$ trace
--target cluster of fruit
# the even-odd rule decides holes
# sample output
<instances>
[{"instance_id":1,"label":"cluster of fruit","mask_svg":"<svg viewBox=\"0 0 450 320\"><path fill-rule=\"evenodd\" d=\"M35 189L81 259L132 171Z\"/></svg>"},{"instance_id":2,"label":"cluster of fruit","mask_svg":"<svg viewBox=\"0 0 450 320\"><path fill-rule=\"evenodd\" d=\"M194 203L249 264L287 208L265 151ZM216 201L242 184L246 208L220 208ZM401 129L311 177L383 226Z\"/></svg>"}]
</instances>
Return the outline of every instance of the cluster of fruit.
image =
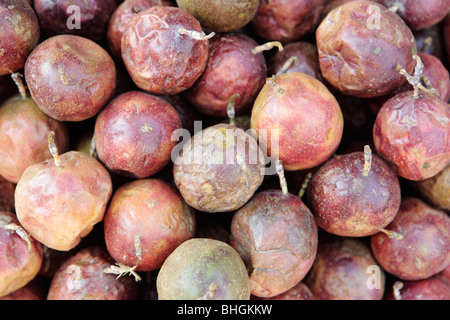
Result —
<instances>
[{"instance_id":1,"label":"cluster of fruit","mask_svg":"<svg viewBox=\"0 0 450 320\"><path fill-rule=\"evenodd\" d=\"M237 300L450 299L450 56L450 0L288 0L82 0L0 0L0 299L96 300L167 300L220 299Z\"/></svg>"}]
</instances>

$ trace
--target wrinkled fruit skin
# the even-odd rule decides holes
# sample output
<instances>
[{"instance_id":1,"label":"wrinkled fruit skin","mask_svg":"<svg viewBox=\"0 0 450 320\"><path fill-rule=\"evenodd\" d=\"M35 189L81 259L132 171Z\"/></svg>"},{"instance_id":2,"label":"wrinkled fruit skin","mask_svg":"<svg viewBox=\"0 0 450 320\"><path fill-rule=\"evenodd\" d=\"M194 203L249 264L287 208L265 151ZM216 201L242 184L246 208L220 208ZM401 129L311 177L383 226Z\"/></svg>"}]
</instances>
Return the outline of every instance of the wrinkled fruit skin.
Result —
<instances>
[{"instance_id":1,"label":"wrinkled fruit skin","mask_svg":"<svg viewBox=\"0 0 450 320\"><path fill-rule=\"evenodd\" d=\"M261 0L255 17L251 23L252 31L258 36L264 39L289 43L311 33L317 26L320 21L320 15L326 1L324 0L293 0L289 1L277 0L273 0L265 1Z\"/></svg>"},{"instance_id":2,"label":"wrinkled fruit skin","mask_svg":"<svg viewBox=\"0 0 450 320\"><path fill-rule=\"evenodd\" d=\"M207 128L195 134L183 147L175 161L173 171L175 183L187 203L198 210L208 212L226 212L238 209L248 201L263 182L265 169L264 156L255 138L241 129L227 124L219 124Z\"/></svg>"},{"instance_id":3,"label":"wrinkled fruit skin","mask_svg":"<svg viewBox=\"0 0 450 320\"><path fill-rule=\"evenodd\" d=\"M367 1L351 1L331 11L321 23L317 29L316 36L320 65L324 78L334 87L343 93L349 95L368 98L387 94L405 81L405 77L396 70L398 64L402 65L410 75L413 71L416 63L412 55L418 52L413 34L400 17L386 8L373 2ZM371 19L369 6L375 6L379 8L379 26Z\"/></svg>"},{"instance_id":4,"label":"wrinkled fruit skin","mask_svg":"<svg viewBox=\"0 0 450 320\"><path fill-rule=\"evenodd\" d=\"M184 34L180 34L179 30L183 28L189 31L203 32L200 23L193 16L177 7L161 6L154 6L141 12L132 19L127 29L122 36L121 52L124 63L132 79L140 89L156 94L177 94L192 86L205 69L208 57L209 40L196 40Z\"/></svg>"},{"instance_id":5,"label":"wrinkled fruit skin","mask_svg":"<svg viewBox=\"0 0 450 320\"><path fill-rule=\"evenodd\" d=\"M94 133L96 150L100 161L111 171L121 175L136 178L144 178L152 175L159 171L170 161L172 149L177 144L171 138L174 131L181 128L180 119L175 109L166 101L159 97L144 92L130 91L115 98L101 111L96 120Z\"/></svg>"},{"instance_id":6,"label":"wrinkled fruit skin","mask_svg":"<svg viewBox=\"0 0 450 320\"><path fill-rule=\"evenodd\" d=\"M315 260L310 272L306 278L305 282L318 300L382 300L385 286L385 275L383 270L379 267L372 254L369 247L359 238L333 237L324 236L319 242L316 260ZM374 270L379 270L379 273L374 273Z\"/></svg>"},{"instance_id":7,"label":"wrinkled fruit skin","mask_svg":"<svg viewBox=\"0 0 450 320\"><path fill-rule=\"evenodd\" d=\"M0 26L1 30L0 43L0 76L14 73L23 67L27 58L32 51L38 44L40 37L40 31L39 22L35 13L31 6L26 1L20 0L3 0L0 4Z\"/></svg>"},{"instance_id":8,"label":"wrinkled fruit skin","mask_svg":"<svg viewBox=\"0 0 450 320\"><path fill-rule=\"evenodd\" d=\"M159 300L250 300L250 285L247 271L243 262L238 253L229 245L223 242L212 239L195 238L186 241L176 248L170 256L166 259L157 276L157 291Z\"/></svg>"},{"instance_id":9,"label":"wrinkled fruit skin","mask_svg":"<svg viewBox=\"0 0 450 320\"><path fill-rule=\"evenodd\" d=\"M129 276L124 276L117 278L117 275L111 274L105 274L104 270L115 264L114 261L103 247L91 246L83 249L71 257L65 262L59 268L52 279L46 300L136 300L138 288L134 278Z\"/></svg>"},{"instance_id":10,"label":"wrinkled fruit skin","mask_svg":"<svg viewBox=\"0 0 450 320\"><path fill-rule=\"evenodd\" d=\"M302 280L309 270L316 256L318 233L318 228L310 211L298 197L291 194L283 194L281 190L274 189L260 192L253 197L248 203L234 214L232 218L230 243L242 257L249 271L252 295L259 297L271 297L276 296L294 287L298 282Z\"/></svg>"},{"instance_id":11,"label":"wrinkled fruit skin","mask_svg":"<svg viewBox=\"0 0 450 320\"><path fill-rule=\"evenodd\" d=\"M25 65L25 77L32 97L42 111L53 118L62 121L83 121L96 115L106 104L114 94L116 87L116 70L114 62L107 52L96 43L88 39L71 35L59 35L48 39L40 43L36 49L30 55Z\"/></svg>"},{"instance_id":12,"label":"wrinkled fruit skin","mask_svg":"<svg viewBox=\"0 0 450 320\"><path fill-rule=\"evenodd\" d=\"M305 74L296 72L290 72L268 80L261 90L254 103L251 115L251 128L255 130L261 145L266 149L269 156L281 159L284 169L289 171L312 168L326 161L335 151L340 144L343 132L343 116L338 103L335 98L325 86L318 80Z\"/></svg>"},{"instance_id":13,"label":"wrinkled fruit skin","mask_svg":"<svg viewBox=\"0 0 450 320\"><path fill-rule=\"evenodd\" d=\"M324 80L320 68L318 57L317 47L312 43L301 41L292 42L284 46L284 51L277 51L271 58L268 65L269 75L277 75L288 60L292 57L296 57L296 60L292 64L285 72L298 72L307 74L324 83Z\"/></svg>"},{"instance_id":14,"label":"wrinkled fruit skin","mask_svg":"<svg viewBox=\"0 0 450 320\"><path fill-rule=\"evenodd\" d=\"M236 94L240 96L233 99L234 107L236 115L241 115L250 109L258 93L264 84L267 76L267 68L265 59L263 53L253 54L251 50L259 44L249 37L243 34L224 34L217 35L210 39L209 56L206 69L194 85L186 91L186 97L194 107L202 113L210 116L223 118L227 118L227 106L231 97Z\"/></svg>"},{"instance_id":15,"label":"wrinkled fruit skin","mask_svg":"<svg viewBox=\"0 0 450 320\"><path fill-rule=\"evenodd\" d=\"M444 281L436 275L432 277L426 279L414 281L402 281L403 285L402 289L400 291L400 296L396 297L392 291L388 292L384 300L450 300L450 284Z\"/></svg>"},{"instance_id":16,"label":"wrinkled fruit skin","mask_svg":"<svg viewBox=\"0 0 450 320\"><path fill-rule=\"evenodd\" d=\"M14 214L7 212L0 212L0 297L6 296L25 286L35 278L41 267L43 259L43 248L41 244L30 236L31 245L30 252L27 242L20 237L15 231L5 229L6 226L13 224L22 227Z\"/></svg>"},{"instance_id":17,"label":"wrinkled fruit skin","mask_svg":"<svg viewBox=\"0 0 450 320\"><path fill-rule=\"evenodd\" d=\"M444 210L450 210L450 165L447 165L446 167L433 177L420 181L412 182L415 187L424 198L434 205Z\"/></svg>"},{"instance_id":18,"label":"wrinkled fruit skin","mask_svg":"<svg viewBox=\"0 0 450 320\"><path fill-rule=\"evenodd\" d=\"M162 180L154 179L140 179L123 185L115 192L104 218L105 238L107 248L114 260L128 266L136 266L137 271L152 271L160 268L166 258L178 245L194 236L196 227L194 211L185 204L178 191ZM139 251L135 248L138 243Z\"/></svg>"},{"instance_id":19,"label":"wrinkled fruit skin","mask_svg":"<svg viewBox=\"0 0 450 320\"><path fill-rule=\"evenodd\" d=\"M450 229L450 217L443 211L431 207L418 198L407 197L402 199L401 206L393 222L386 227L387 230L392 230L401 234L403 239L388 238L388 236L381 232L371 236L371 248L376 259L382 268L387 272L394 275L403 280L419 280L427 278L440 272L446 268L450 263L450 236L448 232Z\"/></svg>"},{"instance_id":20,"label":"wrinkled fruit skin","mask_svg":"<svg viewBox=\"0 0 450 320\"><path fill-rule=\"evenodd\" d=\"M385 103L377 114L373 129L373 139L377 154L389 162L397 174L407 179L415 181L427 179L435 175L445 167L450 162L450 133L449 129L450 119L450 107L436 95L420 91L418 99L413 97L413 91L407 91L396 95Z\"/></svg>"},{"instance_id":21,"label":"wrinkled fruit skin","mask_svg":"<svg viewBox=\"0 0 450 320\"><path fill-rule=\"evenodd\" d=\"M172 2L168 0L129 0L121 3L115 10L111 16L108 27L107 34L107 42L108 48L112 55L117 59L121 59L121 39L124 32L127 28L131 20L141 11L157 5L173 6Z\"/></svg>"},{"instance_id":22,"label":"wrinkled fruit skin","mask_svg":"<svg viewBox=\"0 0 450 320\"><path fill-rule=\"evenodd\" d=\"M52 0L34 0L34 8L38 17L43 34L49 37L64 34L70 34L84 37L94 41L99 42L105 38L109 20L113 12L116 8L116 0L60 0L56 1ZM79 11L79 28L76 26L73 27L75 16ZM72 6L77 6L77 12Z\"/></svg>"},{"instance_id":23,"label":"wrinkled fruit skin","mask_svg":"<svg viewBox=\"0 0 450 320\"><path fill-rule=\"evenodd\" d=\"M9 99L0 107L0 175L12 182L17 184L25 169L31 165L41 162L52 157L49 151L47 138L50 131L55 131L55 138L58 143L58 150L63 153L67 151L69 147L68 127L66 123L54 119L48 116L40 110L36 103L30 97L22 98L17 95Z\"/></svg>"},{"instance_id":24,"label":"wrinkled fruit skin","mask_svg":"<svg viewBox=\"0 0 450 320\"><path fill-rule=\"evenodd\" d=\"M382 0L378 2L389 8L396 5L400 8L396 12L412 30L422 30L434 26L444 19L446 15L450 12L450 0L429 0L425 2L418 0Z\"/></svg>"},{"instance_id":25,"label":"wrinkled fruit skin","mask_svg":"<svg viewBox=\"0 0 450 320\"><path fill-rule=\"evenodd\" d=\"M205 29L219 33L220 32L231 32L240 29L249 23L254 17L257 11L259 4L259 0L236 0L232 1L226 0L177 0L177 5L182 9L197 18Z\"/></svg>"},{"instance_id":26,"label":"wrinkled fruit skin","mask_svg":"<svg viewBox=\"0 0 450 320\"><path fill-rule=\"evenodd\" d=\"M310 182L307 191L308 203L318 225L329 233L350 237L362 237L377 233L379 229L388 225L394 218L400 206L401 196L400 184L396 175L386 162L376 155L372 155L371 168L367 176L363 176L364 168L364 152L355 152L350 154L340 155L332 158L320 167Z\"/></svg>"},{"instance_id":27,"label":"wrinkled fruit skin","mask_svg":"<svg viewBox=\"0 0 450 320\"><path fill-rule=\"evenodd\" d=\"M37 240L46 246L56 250L67 251L78 245L82 238L91 232L95 224L102 221L107 205L112 193L112 184L110 176L106 169L94 158L78 151L70 151L60 156L60 167L57 167L52 159L28 167L24 172L16 187L15 194L15 204L17 217L25 229Z\"/></svg>"}]
</instances>

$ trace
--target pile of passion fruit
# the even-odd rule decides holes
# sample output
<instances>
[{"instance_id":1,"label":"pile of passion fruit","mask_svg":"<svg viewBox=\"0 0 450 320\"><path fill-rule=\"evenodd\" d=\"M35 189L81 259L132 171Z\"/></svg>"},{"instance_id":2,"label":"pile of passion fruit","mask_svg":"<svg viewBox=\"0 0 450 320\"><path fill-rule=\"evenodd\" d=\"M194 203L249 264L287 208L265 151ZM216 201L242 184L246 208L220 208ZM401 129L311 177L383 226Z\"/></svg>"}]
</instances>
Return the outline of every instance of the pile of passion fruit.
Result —
<instances>
[{"instance_id":1,"label":"pile of passion fruit","mask_svg":"<svg viewBox=\"0 0 450 320\"><path fill-rule=\"evenodd\" d=\"M450 300L450 0L288 0L84 0L0 0L0 300Z\"/></svg>"}]
</instances>

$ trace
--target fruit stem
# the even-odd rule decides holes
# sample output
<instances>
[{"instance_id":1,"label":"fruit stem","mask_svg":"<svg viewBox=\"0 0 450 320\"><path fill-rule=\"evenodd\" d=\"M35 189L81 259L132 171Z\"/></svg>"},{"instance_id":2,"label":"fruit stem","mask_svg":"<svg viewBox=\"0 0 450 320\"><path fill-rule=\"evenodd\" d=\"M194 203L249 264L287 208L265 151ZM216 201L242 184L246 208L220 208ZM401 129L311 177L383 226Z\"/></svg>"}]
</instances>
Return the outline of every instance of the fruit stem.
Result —
<instances>
[{"instance_id":1,"label":"fruit stem","mask_svg":"<svg viewBox=\"0 0 450 320\"><path fill-rule=\"evenodd\" d=\"M414 73L414 75L409 75L407 71L400 65L400 64L396 67L400 74L404 75L409 83L413 86L414 90L413 98L418 98L419 96L419 89L420 89L425 92L433 94L438 94L438 92L435 88L431 89L427 88L421 83L422 79L422 75L424 66L419 56L415 54L414 53L413 57L416 61L416 65Z\"/></svg>"},{"instance_id":2,"label":"fruit stem","mask_svg":"<svg viewBox=\"0 0 450 320\"><path fill-rule=\"evenodd\" d=\"M253 48L251 52L256 55L256 54L261 53L261 52L270 50L275 47L276 47L280 50L278 51L283 51L284 49L283 45L278 41L273 41L257 46L254 48Z\"/></svg>"},{"instance_id":3,"label":"fruit stem","mask_svg":"<svg viewBox=\"0 0 450 320\"><path fill-rule=\"evenodd\" d=\"M185 28L181 28L177 31L182 35L186 35L195 40L207 40L213 37L215 34L216 33L212 32L208 35L205 35L204 31L200 32L192 30L186 30Z\"/></svg>"},{"instance_id":4,"label":"fruit stem","mask_svg":"<svg viewBox=\"0 0 450 320\"><path fill-rule=\"evenodd\" d=\"M230 125L235 125L235 114L234 99L241 96L239 95L241 94L233 94L230 98L227 105L227 115L230 121Z\"/></svg>"},{"instance_id":5,"label":"fruit stem","mask_svg":"<svg viewBox=\"0 0 450 320\"><path fill-rule=\"evenodd\" d=\"M18 88L20 94L22 98L23 99L27 98L27 88L24 84L21 78L24 76L19 73L13 73L12 72L11 77L15 83Z\"/></svg>"},{"instance_id":6,"label":"fruit stem","mask_svg":"<svg viewBox=\"0 0 450 320\"><path fill-rule=\"evenodd\" d=\"M48 146L49 150L52 155L54 159L55 165L58 167L60 167L60 158L58 152L58 150L56 146L54 138L55 134L55 132L54 131L50 131L48 135Z\"/></svg>"},{"instance_id":7,"label":"fruit stem","mask_svg":"<svg viewBox=\"0 0 450 320\"><path fill-rule=\"evenodd\" d=\"M372 151L369 145L365 145L364 148L364 168L363 175L366 176L369 174L371 168L372 160Z\"/></svg>"},{"instance_id":8,"label":"fruit stem","mask_svg":"<svg viewBox=\"0 0 450 320\"><path fill-rule=\"evenodd\" d=\"M288 191L286 179L284 173L284 171L281 160L276 160L276 171L279 177L281 189L283 194L288 194Z\"/></svg>"},{"instance_id":9,"label":"fruit stem","mask_svg":"<svg viewBox=\"0 0 450 320\"><path fill-rule=\"evenodd\" d=\"M287 71L293 64L295 62L299 59L298 58L297 56L291 56L282 66L279 71L278 71L276 75L278 75L285 74Z\"/></svg>"},{"instance_id":10,"label":"fruit stem","mask_svg":"<svg viewBox=\"0 0 450 320\"><path fill-rule=\"evenodd\" d=\"M400 290L403 288L404 284L404 283L400 281L396 281L393 286L393 294L395 299L397 300L401 300L401 295Z\"/></svg>"},{"instance_id":11,"label":"fruit stem","mask_svg":"<svg viewBox=\"0 0 450 320\"><path fill-rule=\"evenodd\" d=\"M301 198L304 196L304 195L311 179L312 177L312 173L310 172L308 172L305 178L298 195L300 199Z\"/></svg>"},{"instance_id":12,"label":"fruit stem","mask_svg":"<svg viewBox=\"0 0 450 320\"><path fill-rule=\"evenodd\" d=\"M137 266L131 267L129 267L123 264L116 262L116 265L113 265L108 268L107 268L102 271L106 274L115 274L119 276L115 279L117 279L124 275L129 274L134 276L136 282L140 281L141 277L134 271Z\"/></svg>"},{"instance_id":13,"label":"fruit stem","mask_svg":"<svg viewBox=\"0 0 450 320\"><path fill-rule=\"evenodd\" d=\"M285 91L276 83L277 77L276 79L276 75L273 75L273 76L267 79L266 82L268 84L273 88L276 88L277 93L281 94L282 93Z\"/></svg>"},{"instance_id":14,"label":"fruit stem","mask_svg":"<svg viewBox=\"0 0 450 320\"><path fill-rule=\"evenodd\" d=\"M423 54L426 50L427 49L431 47L433 43L433 39L430 35L429 37L425 38L423 42L424 43L424 47L421 50L421 51Z\"/></svg>"},{"instance_id":15,"label":"fruit stem","mask_svg":"<svg viewBox=\"0 0 450 320\"><path fill-rule=\"evenodd\" d=\"M95 133L92 137L90 145L90 149L89 154L90 156L96 158L97 156L96 148L95 143Z\"/></svg>"},{"instance_id":16,"label":"fruit stem","mask_svg":"<svg viewBox=\"0 0 450 320\"><path fill-rule=\"evenodd\" d=\"M384 228L380 228L379 231L386 234L390 239L402 240L403 239L403 235L395 231L383 229Z\"/></svg>"}]
</instances>

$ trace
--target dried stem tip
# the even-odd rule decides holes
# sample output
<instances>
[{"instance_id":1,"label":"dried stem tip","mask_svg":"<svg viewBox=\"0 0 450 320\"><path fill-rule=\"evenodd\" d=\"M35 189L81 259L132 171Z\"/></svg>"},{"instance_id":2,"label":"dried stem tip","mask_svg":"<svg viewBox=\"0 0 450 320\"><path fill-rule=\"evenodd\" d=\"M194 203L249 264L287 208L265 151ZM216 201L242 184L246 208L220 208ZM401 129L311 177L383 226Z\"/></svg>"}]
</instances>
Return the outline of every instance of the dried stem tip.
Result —
<instances>
[{"instance_id":1,"label":"dried stem tip","mask_svg":"<svg viewBox=\"0 0 450 320\"><path fill-rule=\"evenodd\" d=\"M404 283L400 281L396 281L393 286L393 294L395 299L397 300L401 300L401 295L400 290L404 287Z\"/></svg>"},{"instance_id":2,"label":"dried stem tip","mask_svg":"<svg viewBox=\"0 0 450 320\"><path fill-rule=\"evenodd\" d=\"M94 134L91 140L89 153L91 157L97 158L97 154L98 156L96 149L95 140L95 136Z\"/></svg>"},{"instance_id":3,"label":"dried stem tip","mask_svg":"<svg viewBox=\"0 0 450 320\"><path fill-rule=\"evenodd\" d=\"M433 88L429 88L425 87L422 83L422 75L424 67L423 63L418 55L416 55L412 56L416 59L416 65L414 73L414 75L409 75L407 71L400 65L397 66L397 70L398 70L400 74L404 75L409 83L413 86L414 90L414 94L413 97L418 99L419 95L419 89L420 89L425 92L433 94L438 94L438 90L437 90ZM430 85L432 84L427 84Z\"/></svg>"},{"instance_id":4,"label":"dried stem tip","mask_svg":"<svg viewBox=\"0 0 450 320\"><path fill-rule=\"evenodd\" d=\"M52 155L54 159L55 165L58 167L60 167L60 160L57 147L56 146L54 138L55 134L55 132L54 131L50 131L48 135L48 146L49 150Z\"/></svg>"},{"instance_id":5,"label":"dried stem tip","mask_svg":"<svg viewBox=\"0 0 450 320\"><path fill-rule=\"evenodd\" d=\"M120 263L116 262L116 265L113 265L108 268L107 268L102 271L107 274L115 274L119 276L115 279L117 279L124 275L129 274L134 276L135 277L135 281L137 282L141 280L141 277L134 271L137 266L131 267L124 265Z\"/></svg>"},{"instance_id":6,"label":"dried stem tip","mask_svg":"<svg viewBox=\"0 0 450 320\"><path fill-rule=\"evenodd\" d=\"M268 42L264 44L257 46L256 47L252 49L252 53L255 54L261 53L261 52L270 50L275 47L276 47L280 50L278 51L283 51L284 49L283 45L278 41L271 41L273 42Z\"/></svg>"},{"instance_id":7,"label":"dried stem tip","mask_svg":"<svg viewBox=\"0 0 450 320\"><path fill-rule=\"evenodd\" d=\"M212 32L208 35L205 35L204 31L200 32L192 30L187 30L183 28L181 28L177 31L182 35L186 35L195 40L207 40L213 37L215 34L216 33Z\"/></svg>"},{"instance_id":8,"label":"dried stem tip","mask_svg":"<svg viewBox=\"0 0 450 320\"><path fill-rule=\"evenodd\" d=\"M390 239L402 240L403 239L403 235L395 231L389 230L387 230L382 228L378 231L385 233L389 238Z\"/></svg>"},{"instance_id":9,"label":"dried stem tip","mask_svg":"<svg viewBox=\"0 0 450 320\"><path fill-rule=\"evenodd\" d=\"M19 73L13 73L12 72L11 77L15 83L18 88L20 94L22 98L23 99L27 98L27 88L24 84L21 78L24 76Z\"/></svg>"},{"instance_id":10,"label":"dried stem tip","mask_svg":"<svg viewBox=\"0 0 450 320\"><path fill-rule=\"evenodd\" d=\"M240 94L233 94L230 98L227 105L227 115L230 121L230 125L235 125L235 106L234 102L235 98L240 97Z\"/></svg>"},{"instance_id":11,"label":"dried stem tip","mask_svg":"<svg viewBox=\"0 0 450 320\"><path fill-rule=\"evenodd\" d=\"M284 173L284 168L283 168L281 160L277 160L276 163L276 171L278 175L280 180L280 184L283 194L287 194L288 192L287 184Z\"/></svg>"},{"instance_id":12,"label":"dried stem tip","mask_svg":"<svg viewBox=\"0 0 450 320\"><path fill-rule=\"evenodd\" d=\"M305 178L298 195L300 199L301 198L304 196L304 195L311 179L312 177L312 173L310 172L308 172Z\"/></svg>"},{"instance_id":13,"label":"dried stem tip","mask_svg":"<svg viewBox=\"0 0 450 320\"><path fill-rule=\"evenodd\" d=\"M285 91L276 83L277 78L274 74L273 76L267 79L266 78L266 83L270 85L272 88L276 89L276 92L280 94L281 94Z\"/></svg>"},{"instance_id":14,"label":"dried stem tip","mask_svg":"<svg viewBox=\"0 0 450 320\"><path fill-rule=\"evenodd\" d=\"M363 175L366 176L369 174L371 168L372 158L372 151L369 145L365 145L364 150L364 168Z\"/></svg>"},{"instance_id":15,"label":"dried stem tip","mask_svg":"<svg viewBox=\"0 0 450 320\"><path fill-rule=\"evenodd\" d=\"M282 66L279 70L276 75L278 75L285 74L290 67L298 60L298 57L294 56L291 56Z\"/></svg>"}]
</instances>

